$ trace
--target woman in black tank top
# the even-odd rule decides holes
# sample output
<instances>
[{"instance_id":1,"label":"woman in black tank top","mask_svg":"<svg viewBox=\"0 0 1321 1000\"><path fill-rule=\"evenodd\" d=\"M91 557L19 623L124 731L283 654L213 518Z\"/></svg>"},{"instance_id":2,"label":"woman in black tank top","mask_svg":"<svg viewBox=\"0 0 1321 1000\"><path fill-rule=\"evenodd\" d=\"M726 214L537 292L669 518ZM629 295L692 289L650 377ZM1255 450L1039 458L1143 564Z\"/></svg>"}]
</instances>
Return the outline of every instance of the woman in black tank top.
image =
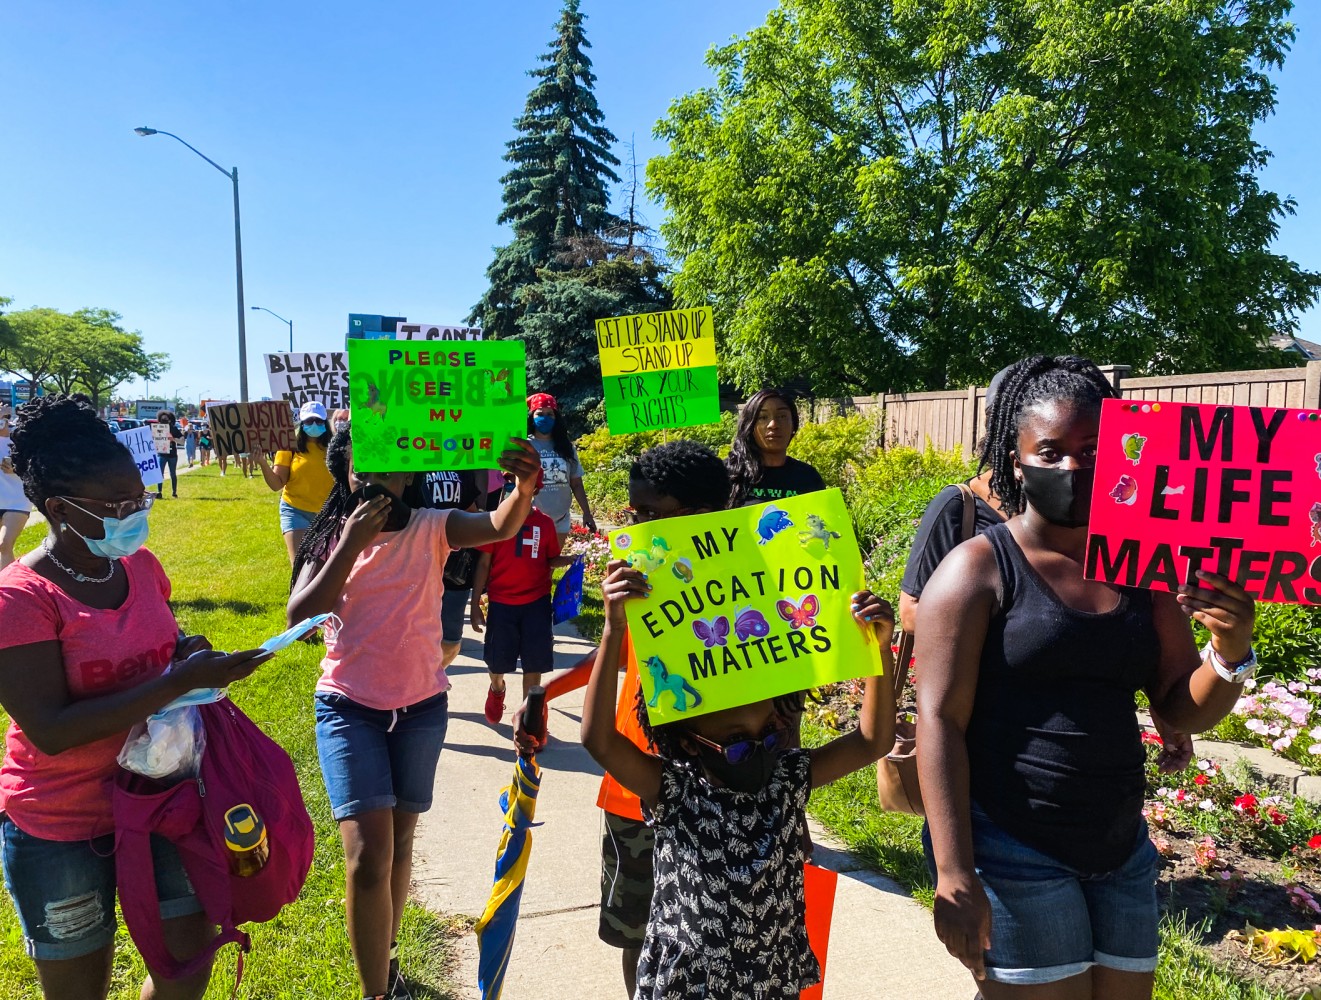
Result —
<instances>
[{"instance_id":1,"label":"woman in black tank top","mask_svg":"<svg viewBox=\"0 0 1321 1000\"><path fill-rule=\"evenodd\" d=\"M936 884L935 930L951 952L972 971L986 1000L1032 995L1043 1000L1148 1000L1152 994L1157 942L1154 861L1143 823L1144 762L1133 697L1141 689L1168 725L1190 734L1210 728L1233 708L1246 678L1232 671L1251 657L1253 604L1232 581L1209 573L1176 595L1116 587L1082 578L1101 400L1114 392L1098 369L1084 358L1036 356L1010 367L1000 387L981 457L1005 510L1018 516L957 547L933 574L918 608L917 644L920 768ZM1213 651L1204 660L1194 644L1189 617L1211 630Z\"/></svg>"}]
</instances>

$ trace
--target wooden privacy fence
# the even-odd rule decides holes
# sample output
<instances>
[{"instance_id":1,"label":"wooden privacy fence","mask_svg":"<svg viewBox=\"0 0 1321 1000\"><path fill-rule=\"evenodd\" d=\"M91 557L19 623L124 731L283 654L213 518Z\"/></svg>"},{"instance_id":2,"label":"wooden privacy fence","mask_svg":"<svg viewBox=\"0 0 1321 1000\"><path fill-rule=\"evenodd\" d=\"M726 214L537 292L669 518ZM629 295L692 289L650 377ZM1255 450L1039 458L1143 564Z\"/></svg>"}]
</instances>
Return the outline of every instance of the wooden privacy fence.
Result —
<instances>
[{"instance_id":1,"label":"wooden privacy fence","mask_svg":"<svg viewBox=\"0 0 1321 1000\"><path fill-rule=\"evenodd\" d=\"M817 423L841 415L860 414L875 420L880 426L883 447L907 446L922 449L928 444L941 451L960 447L969 456L984 432L985 386L968 389L815 400L810 417ZM1129 366L1118 365L1101 367L1124 398L1165 401L1321 409L1321 361L1314 361L1301 368L1293 368L1133 378L1128 376Z\"/></svg>"}]
</instances>

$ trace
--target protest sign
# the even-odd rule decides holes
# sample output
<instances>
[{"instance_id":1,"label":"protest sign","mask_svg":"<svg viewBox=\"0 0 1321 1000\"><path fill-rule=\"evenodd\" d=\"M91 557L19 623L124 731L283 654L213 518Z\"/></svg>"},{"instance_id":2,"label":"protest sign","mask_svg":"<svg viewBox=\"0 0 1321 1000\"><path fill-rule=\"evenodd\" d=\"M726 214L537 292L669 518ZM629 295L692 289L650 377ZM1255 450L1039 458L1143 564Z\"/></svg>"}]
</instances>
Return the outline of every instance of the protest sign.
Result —
<instances>
[{"instance_id":1,"label":"protest sign","mask_svg":"<svg viewBox=\"0 0 1321 1000\"><path fill-rule=\"evenodd\" d=\"M493 468L511 438L525 439L527 431L525 347L521 341L477 341L444 347L376 341L355 340L348 342L354 465L360 471L382 472Z\"/></svg>"},{"instance_id":2,"label":"protest sign","mask_svg":"<svg viewBox=\"0 0 1321 1000\"><path fill-rule=\"evenodd\" d=\"M154 427L165 426L168 431L168 425L153 425L140 426L129 430L117 432L115 436L131 453L142 477L144 487L159 485L163 483L163 473L158 457L158 453L154 438Z\"/></svg>"},{"instance_id":3,"label":"protest sign","mask_svg":"<svg viewBox=\"0 0 1321 1000\"><path fill-rule=\"evenodd\" d=\"M151 432L156 452L162 455L169 454L171 438L169 425L153 422L147 425Z\"/></svg>"},{"instance_id":4,"label":"protest sign","mask_svg":"<svg viewBox=\"0 0 1321 1000\"><path fill-rule=\"evenodd\" d=\"M398 340L423 341L471 341L483 339L483 331L479 328L460 326L450 326L433 324L400 322L397 326L395 337Z\"/></svg>"},{"instance_id":5,"label":"protest sign","mask_svg":"<svg viewBox=\"0 0 1321 1000\"><path fill-rule=\"evenodd\" d=\"M607 421L611 434L692 426L719 421L718 370L711 308L704 307L602 319L595 323L602 372Z\"/></svg>"},{"instance_id":6,"label":"protest sign","mask_svg":"<svg viewBox=\"0 0 1321 1000\"><path fill-rule=\"evenodd\" d=\"M293 416L287 403L281 400L244 403L210 401L207 411L213 444L218 458L245 453L268 453L283 450L290 450L295 446L296 434Z\"/></svg>"},{"instance_id":7,"label":"protest sign","mask_svg":"<svg viewBox=\"0 0 1321 1000\"><path fill-rule=\"evenodd\" d=\"M1240 583L1254 599L1273 602L1321 604L1321 412L1279 408L1107 400L1103 403L1085 568L1088 579L1173 592L1199 569L1220 573Z\"/></svg>"},{"instance_id":8,"label":"protest sign","mask_svg":"<svg viewBox=\"0 0 1321 1000\"><path fill-rule=\"evenodd\" d=\"M671 519L619 529L610 534L612 554L648 574L652 595L625 605L634 646L647 658L638 666L652 724L662 723L750 703L836 681L881 673L880 650L870 630L851 616L851 596L864 586L862 557L841 492L835 489L758 506Z\"/></svg>"},{"instance_id":9,"label":"protest sign","mask_svg":"<svg viewBox=\"0 0 1321 1000\"><path fill-rule=\"evenodd\" d=\"M328 412L335 409L347 409L349 405L347 355L345 351L269 353L264 356L272 398L284 400L296 409L309 401L323 404Z\"/></svg>"}]
</instances>

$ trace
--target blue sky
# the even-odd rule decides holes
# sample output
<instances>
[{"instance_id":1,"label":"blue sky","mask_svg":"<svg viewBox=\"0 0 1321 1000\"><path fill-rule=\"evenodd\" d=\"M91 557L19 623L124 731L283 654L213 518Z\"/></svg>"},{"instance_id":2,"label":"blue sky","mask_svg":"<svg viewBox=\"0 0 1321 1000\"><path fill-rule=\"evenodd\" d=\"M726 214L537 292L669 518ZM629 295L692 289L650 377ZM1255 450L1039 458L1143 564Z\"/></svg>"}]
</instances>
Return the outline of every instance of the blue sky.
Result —
<instances>
[{"instance_id":1,"label":"blue sky","mask_svg":"<svg viewBox=\"0 0 1321 1000\"><path fill-rule=\"evenodd\" d=\"M109 307L144 334L149 349L170 352L174 365L152 394L233 397L238 385L231 192L228 180L170 138L134 136L138 124L176 132L223 166L239 165L246 301L291 318L299 351L340 347L349 312L379 312L427 322L460 322L481 293L492 247L507 239L499 227L501 156L530 84L525 74L550 40L559 0L512 0L486 4L237 2L205 5L147 0L127 4L9 0L0 9L0 36L7 40L0 66L0 122L8 147L0 162L0 294L14 296L14 306ZM601 107L622 142L635 136L639 162L661 150L650 130L676 96L706 84L705 50L762 22L772 0L673 0L642 11L636 4L584 0ZM1294 14L1300 35L1279 82L1280 107L1258 136L1275 154L1264 183L1299 202L1298 216L1284 222L1277 247L1310 269L1321 269L1321 195L1312 182L1321 151L1315 96L1321 91L1321 3L1303 0ZM265 393L260 354L287 348L287 328L265 313L248 312L249 377L254 398ZM1321 342L1321 313L1304 316L1302 336Z\"/></svg>"}]
</instances>

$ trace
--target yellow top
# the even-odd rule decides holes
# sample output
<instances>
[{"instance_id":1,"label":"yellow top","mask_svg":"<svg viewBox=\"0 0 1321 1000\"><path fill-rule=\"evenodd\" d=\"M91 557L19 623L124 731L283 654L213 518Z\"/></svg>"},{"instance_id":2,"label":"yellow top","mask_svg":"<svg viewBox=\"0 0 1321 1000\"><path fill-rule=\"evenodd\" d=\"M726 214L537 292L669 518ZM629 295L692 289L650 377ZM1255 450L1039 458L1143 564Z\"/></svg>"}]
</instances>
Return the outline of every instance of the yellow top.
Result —
<instances>
[{"instance_id":1,"label":"yellow top","mask_svg":"<svg viewBox=\"0 0 1321 1000\"><path fill-rule=\"evenodd\" d=\"M333 478L326 466L325 449L313 442L306 453L279 451L275 454L274 465L288 467L291 473L281 495L284 502L298 510L315 513L321 510L334 485Z\"/></svg>"}]
</instances>

